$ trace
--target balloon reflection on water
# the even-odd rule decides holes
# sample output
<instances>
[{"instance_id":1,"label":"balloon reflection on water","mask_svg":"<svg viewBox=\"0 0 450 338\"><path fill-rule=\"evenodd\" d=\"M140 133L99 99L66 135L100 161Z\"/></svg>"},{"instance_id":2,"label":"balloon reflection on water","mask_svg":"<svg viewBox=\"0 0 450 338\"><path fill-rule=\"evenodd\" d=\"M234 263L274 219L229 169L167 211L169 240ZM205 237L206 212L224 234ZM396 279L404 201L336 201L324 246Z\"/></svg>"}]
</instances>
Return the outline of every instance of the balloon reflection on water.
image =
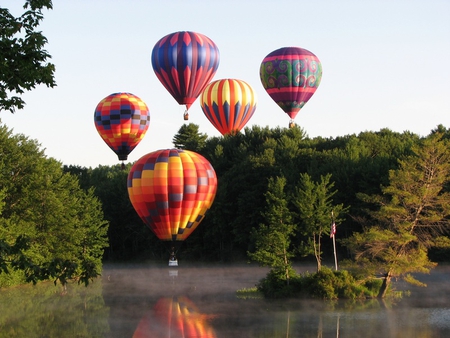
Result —
<instances>
[{"instance_id":1,"label":"balloon reflection on water","mask_svg":"<svg viewBox=\"0 0 450 338\"><path fill-rule=\"evenodd\" d=\"M208 321L214 316L202 314L193 302L188 298L184 296L174 296L172 297L163 297L158 300L152 309L141 320L134 333L133 338L160 337L170 338L177 337L191 337L212 338L217 336Z\"/></svg>"}]
</instances>

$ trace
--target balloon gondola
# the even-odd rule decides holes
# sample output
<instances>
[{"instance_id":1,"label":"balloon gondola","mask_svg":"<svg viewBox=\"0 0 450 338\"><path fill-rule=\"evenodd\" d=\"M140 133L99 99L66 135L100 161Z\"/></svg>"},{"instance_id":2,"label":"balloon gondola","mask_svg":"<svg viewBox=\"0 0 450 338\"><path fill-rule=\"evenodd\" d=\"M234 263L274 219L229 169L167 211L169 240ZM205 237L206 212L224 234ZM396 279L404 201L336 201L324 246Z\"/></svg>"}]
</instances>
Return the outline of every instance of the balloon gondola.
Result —
<instances>
[{"instance_id":1,"label":"balloon gondola","mask_svg":"<svg viewBox=\"0 0 450 338\"><path fill-rule=\"evenodd\" d=\"M241 80L233 79L224 79L211 82L205 88L200 97L200 105L206 117L212 124L222 135L233 134L240 131L248 122L253 115L256 109L257 101L256 95L251 86L247 83Z\"/></svg>"},{"instance_id":2,"label":"balloon gondola","mask_svg":"<svg viewBox=\"0 0 450 338\"><path fill-rule=\"evenodd\" d=\"M170 253L169 265L175 265L177 251L181 245L197 227L204 218L206 213L210 208L214 200L217 188L217 178L213 167L204 157L194 152L180 149L165 149L152 152L140 158L132 167L128 175L127 183L129 198L135 210L142 220L160 240L165 242Z\"/></svg>"},{"instance_id":3,"label":"balloon gondola","mask_svg":"<svg viewBox=\"0 0 450 338\"><path fill-rule=\"evenodd\" d=\"M220 57L218 48L212 40L203 34L187 31L182 31L169 34L160 39L155 45L152 51L151 61L153 69L157 77L166 89L180 105L185 105L184 120L188 120L189 116L188 111L190 107L213 77L218 69Z\"/></svg>"},{"instance_id":4,"label":"balloon gondola","mask_svg":"<svg viewBox=\"0 0 450 338\"><path fill-rule=\"evenodd\" d=\"M321 81L322 75L322 66L320 60L311 52L305 49L297 47L283 47L268 54L263 60L260 66L260 78L264 88L269 95L283 111L289 115L290 119L289 126L291 127L295 126L294 119L299 111L309 100L313 96Z\"/></svg>"},{"instance_id":5,"label":"balloon gondola","mask_svg":"<svg viewBox=\"0 0 450 338\"><path fill-rule=\"evenodd\" d=\"M119 160L123 161L127 160L128 156L144 137L149 127L150 121L150 114L147 105L138 97L130 93L125 93L114 93L101 100L96 107L94 114L94 120L95 126L99 134L107 145L117 154Z\"/></svg>"}]
</instances>

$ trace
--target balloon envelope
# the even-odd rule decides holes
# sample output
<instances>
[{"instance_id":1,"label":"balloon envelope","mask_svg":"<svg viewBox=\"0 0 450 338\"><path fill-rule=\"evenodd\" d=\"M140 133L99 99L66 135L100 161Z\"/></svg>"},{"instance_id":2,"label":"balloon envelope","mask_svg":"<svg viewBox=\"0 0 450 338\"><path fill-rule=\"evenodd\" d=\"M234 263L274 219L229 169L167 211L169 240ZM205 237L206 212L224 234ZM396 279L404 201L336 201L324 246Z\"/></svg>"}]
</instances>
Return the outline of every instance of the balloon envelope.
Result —
<instances>
[{"instance_id":1,"label":"balloon envelope","mask_svg":"<svg viewBox=\"0 0 450 338\"><path fill-rule=\"evenodd\" d=\"M220 58L218 49L215 43L205 35L193 32L184 31L169 34L158 41L155 45L152 51L152 65L155 73L159 80L180 105L186 105L187 110L200 94L206 85L210 82L218 68Z\"/></svg>"},{"instance_id":2,"label":"balloon envelope","mask_svg":"<svg viewBox=\"0 0 450 338\"><path fill-rule=\"evenodd\" d=\"M118 156L120 160L126 160L129 154L139 143L145 135L149 127L150 121L150 114L147 105L138 97L129 93L114 93L104 98L97 106L95 110L94 117L95 126L98 132L104 141Z\"/></svg>"},{"instance_id":3,"label":"balloon envelope","mask_svg":"<svg viewBox=\"0 0 450 338\"><path fill-rule=\"evenodd\" d=\"M260 79L266 91L275 102L293 119L315 92L320 83L322 75L322 66L318 58L308 50L297 47L285 47L276 50L267 55L263 60L260 67Z\"/></svg>"},{"instance_id":4,"label":"balloon envelope","mask_svg":"<svg viewBox=\"0 0 450 338\"><path fill-rule=\"evenodd\" d=\"M247 123L253 115L256 109L257 99L252 87L242 80L230 79L221 79L213 82L207 85L201 95L200 100L201 107L206 117L222 135L235 133L241 130Z\"/></svg>"},{"instance_id":5,"label":"balloon envelope","mask_svg":"<svg viewBox=\"0 0 450 338\"><path fill-rule=\"evenodd\" d=\"M176 149L165 149L156 151L143 156L133 165L127 179L128 192L132 205L145 224L147 224L160 240L176 242L185 240L196 228L212 205L217 189L217 179L216 174L212 166L203 156L191 151Z\"/></svg>"}]
</instances>

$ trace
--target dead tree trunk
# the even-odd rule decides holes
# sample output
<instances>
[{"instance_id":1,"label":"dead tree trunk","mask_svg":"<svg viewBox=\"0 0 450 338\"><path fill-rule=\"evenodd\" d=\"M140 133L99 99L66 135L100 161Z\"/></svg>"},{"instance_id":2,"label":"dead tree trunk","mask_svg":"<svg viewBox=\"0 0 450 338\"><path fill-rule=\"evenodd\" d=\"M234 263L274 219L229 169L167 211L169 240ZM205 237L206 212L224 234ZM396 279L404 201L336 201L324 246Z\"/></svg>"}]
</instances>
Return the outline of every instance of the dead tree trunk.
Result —
<instances>
[{"instance_id":1,"label":"dead tree trunk","mask_svg":"<svg viewBox=\"0 0 450 338\"><path fill-rule=\"evenodd\" d=\"M392 277L390 271L385 274L382 285L381 285L377 298L381 299L385 297L387 293L387 291L391 283L391 279Z\"/></svg>"}]
</instances>

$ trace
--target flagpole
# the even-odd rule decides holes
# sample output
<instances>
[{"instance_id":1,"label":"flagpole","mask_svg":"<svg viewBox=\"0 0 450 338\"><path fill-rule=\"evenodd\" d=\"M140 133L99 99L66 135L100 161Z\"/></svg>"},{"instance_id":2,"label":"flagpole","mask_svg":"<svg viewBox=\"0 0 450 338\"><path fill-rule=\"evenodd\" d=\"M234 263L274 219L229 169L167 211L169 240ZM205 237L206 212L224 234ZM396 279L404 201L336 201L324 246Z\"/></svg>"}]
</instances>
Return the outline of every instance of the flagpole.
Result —
<instances>
[{"instance_id":1,"label":"flagpole","mask_svg":"<svg viewBox=\"0 0 450 338\"><path fill-rule=\"evenodd\" d=\"M337 258L336 249L335 237L336 231L336 227L334 217L334 213L332 209L332 222L331 231L331 235L333 242L334 257L335 263L335 269L337 272L338 268Z\"/></svg>"},{"instance_id":2,"label":"flagpole","mask_svg":"<svg viewBox=\"0 0 450 338\"><path fill-rule=\"evenodd\" d=\"M335 236L334 234L333 237L333 245L334 251L335 267L336 272L338 269L337 258L336 251Z\"/></svg>"}]
</instances>

